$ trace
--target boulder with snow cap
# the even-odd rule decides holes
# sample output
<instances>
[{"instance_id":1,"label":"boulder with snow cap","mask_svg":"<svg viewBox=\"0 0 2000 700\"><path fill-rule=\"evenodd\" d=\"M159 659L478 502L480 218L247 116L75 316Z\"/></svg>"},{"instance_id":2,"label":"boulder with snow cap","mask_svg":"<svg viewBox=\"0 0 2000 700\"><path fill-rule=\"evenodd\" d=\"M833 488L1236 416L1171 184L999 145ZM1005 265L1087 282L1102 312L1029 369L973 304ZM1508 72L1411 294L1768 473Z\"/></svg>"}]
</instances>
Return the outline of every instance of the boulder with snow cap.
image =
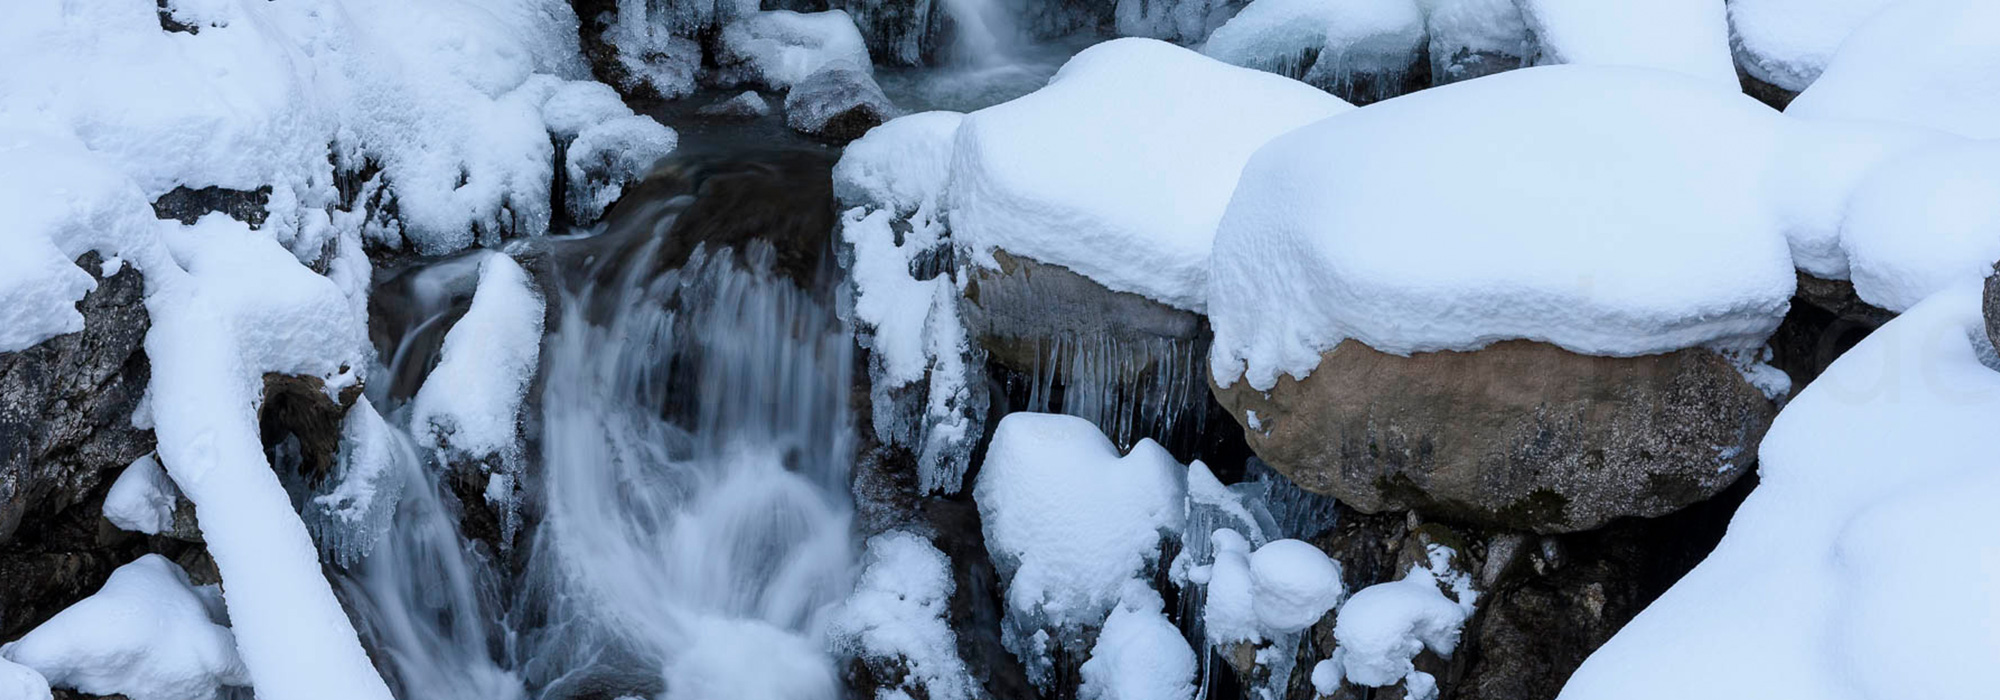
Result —
<instances>
[{"instance_id":1,"label":"boulder with snow cap","mask_svg":"<svg viewBox=\"0 0 2000 700\"><path fill-rule=\"evenodd\" d=\"M1312 0L1255 0L1209 36L1201 51L1205 54L1231 64L1268 71L1304 81L1358 104L1378 101L1423 87L1429 80L1424 74L1425 17L1415 0L1368 0L1361 2L1320 2Z\"/></svg>"},{"instance_id":2,"label":"boulder with snow cap","mask_svg":"<svg viewBox=\"0 0 2000 700\"><path fill-rule=\"evenodd\" d=\"M1796 283L1787 241L1761 181L1783 119L1750 99L1662 71L1562 65L1521 70L1417 93L1320 122L1274 140L1250 160L1216 236L1208 308L1216 336L1211 356L1217 398L1246 428L1251 449L1305 488L1334 495L1362 511L1415 509L1477 523L1549 533L1594 528L1622 515L1657 516L1706 498L1744 474L1786 382L1780 372L1753 361L1787 309ZM1482 172L1477 184L1435 192L1440 173Z\"/></svg>"},{"instance_id":3,"label":"boulder with snow cap","mask_svg":"<svg viewBox=\"0 0 2000 700\"><path fill-rule=\"evenodd\" d=\"M819 69L792 86L785 99L786 124L795 131L841 144L857 139L871 129L899 115L900 111L884 93L867 70L845 62L836 62Z\"/></svg>"}]
</instances>

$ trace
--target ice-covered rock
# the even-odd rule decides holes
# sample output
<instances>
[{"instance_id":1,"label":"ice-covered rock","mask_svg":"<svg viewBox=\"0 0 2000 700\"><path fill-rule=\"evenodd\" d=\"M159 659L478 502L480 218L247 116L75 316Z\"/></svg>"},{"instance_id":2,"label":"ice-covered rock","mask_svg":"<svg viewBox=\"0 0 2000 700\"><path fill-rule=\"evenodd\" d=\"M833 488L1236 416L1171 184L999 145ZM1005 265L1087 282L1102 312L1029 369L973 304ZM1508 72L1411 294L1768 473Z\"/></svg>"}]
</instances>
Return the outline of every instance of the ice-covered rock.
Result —
<instances>
[{"instance_id":1,"label":"ice-covered rock","mask_svg":"<svg viewBox=\"0 0 2000 700\"><path fill-rule=\"evenodd\" d=\"M922 536L904 531L892 531L869 539L860 580L833 623L831 635L835 649L860 659L883 686L877 690L878 699L898 691L916 691L933 700L966 700L972 696L972 679L958 653L957 635L948 625L948 606L955 586L947 557Z\"/></svg>"},{"instance_id":2,"label":"ice-covered rock","mask_svg":"<svg viewBox=\"0 0 2000 700\"><path fill-rule=\"evenodd\" d=\"M1122 597L1125 583L1144 576L1159 563L1161 539L1181 528L1185 495L1184 468L1154 441L1142 440L1123 456L1099 429L1084 419L1058 415L1018 413L1005 416L996 428L974 489L989 552L1005 586L1006 610L1002 637L1039 685L1052 683L1053 655L1059 648L1080 657L1087 628L1096 628Z\"/></svg>"},{"instance_id":3,"label":"ice-covered rock","mask_svg":"<svg viewBox=\"0 0 2000 700\"><path fill-rule=\"evenodd\" d=\"M1751 77L1792 92L1804 91L1827 66L1844 40L1883 8L1896 4L1895 0L1734 0L1727 4L1735 51L1745 72Z\"/></svg>"},{"instance_id":4,"label":"ice-covered rock","mask_svg":"<svg viewBox=\"0 0 2000 700\"><path fill-rule=\"evenodd\" d=\"M1713 696L1832 700L1979 696L1990 691L1990 678L1977 670L2000 654L2000 642L1992 633L2000 619L1992 594L2000 584L1995 545L1980 534L1996 528L1996 511L1983 505L2000 497L2000 431L2000 374L1981 328L1978 286L1969 282L1935 294L1861 341L1785 407L1760 449L1761 482L1736 513L1716 550L1586 661L1559 696L1566 700L1679 698Z\"/></svg>"},{"instance_id":5,"label":"ice-covered rock","mask_svg":"<svg viewBox=\"0 0 2000 700\"><path fill-rule=\"evenodd\" d=\"M773 111L768 102L754 90L746 90L732 97L714 102L699 109L698 113L703 116L715 118L749 120L769 115Z\"/></svg>"},{"instance_id":6,"label":"ice-covered rock","mask_svg":"<svg viewBox=\"0 0 2000 700\"><path fill-rule=\"evenodd\" d=\"M1196 657L1179 631L1166 617L1161 596L1140 580L1129 580L1123 587L1118 605L1111 611L1080 670L1082 683L1077 692L1078 700L1190 700L1196 693Z\"/></svg>"},{"instance_id":7,"label":"ice-covered rock","mask_svg":"<svg viewBox=\"0 0 2000 700\"><path fill-rule=\"evenodd\" d=\"M1415 0L1254 0L1209 36L1201 52L1220 61L1299 79L1358 104L1377 101L1406 92L1421 63L1425 37L1425 16Z\"/></svg>"},{"instance_id":8,"label":"ice-covered rock","mask_svg":"<svg viewBox=\"0 0 2000 700\"><path fill-rule=\"evenodd\" d=\"M1241 5L1231 0L1116 0L1112 15L1117 36L1149 38L1186 44L1197 43L1224 24ZM1046 4L1060 7L1063 3L1053 2Z\"/></svg>"},{"instance_id":9,"label":"ice-covered rock","mask_svg":"<svg viewBox=\"0 0 2000 700\"><path fill-rule=\"evenodd\" d=\"M18 640L0 648L0 656L38 672L51 685L98 695L123 695L136 700L213 700L225 686L247 686L251 682L222 611L220 591L213 587L194 587L180 568L162 556L151 553L115 571L99 592L67 609Z\"/></svg>"},{"instance_id":10,"label":"ice-covered rock","mask_svg":"<svg viewBox=\"0 0 2000 700\"><path fill-rule=\"evenodd\" d=\"M857 65L844 61L825 64L790 87L784 102L787 126L795 131L839 143L844 143L860 137L871 129L897 116L899 111L874 80L865 64Z\"/></svg>"},{"instance_id":11,"label":"ice-covered rock","mask_svg":"<svg viewBox=\"0 0 2000 700\"><path fill-rule=\"evenodd\" d=\"M558 141L562 169L563 209L571 223L586 224L596 221L626 188L649 172L654 164L674 149L679 135L651 118L634 114L612 87L592 81L549 81L549 93L539 111L551 137Z\"/></svg>"},{"instance_id":12,"label":"ice-covered rock","mask_svg":"<svg viewBox=\"0 0 2000 700\"><path fill-rule=\"evenodd\" d=\"M776 90L790 89L831 64L844 63L865 74L870 72L872 64L865 44L851 17L845 11L835 10L811 13L773 10L754 13L735 20L724 27L720 35L717 63L741 73L743 78Z\"/></svg>"},{"instance_id":13,"label":"ice-covered rock","mask_svg":"<svg viewBox=\"0 0 2000 700\"><path fill-rule=\"evenodd\" d=\"M1538 40L1541 51L1540 62L1644 67L1673 71L1698 78L1713 88L1733 93L1740 89L1730 46L1730 27L1724 2L1680 0L1631 0L1609 4L1595 0L1520 0L1522 13Z\"/></svg>"},{"instance_id":14,"label":"ice-covered rock","mask_svg":"<svg viewBox=\"0 0 2000 700\"><path fill-rule=\"evenodd\" d=\"M1968 137L1985 139L2000 137L2000 89L1993 88L1990 78L2000 67L2000 48L1988 39L2000 31L2000 4L1977 0L1915 0L1893 4L1874 15L1849 35L1818 78L1786 108L1786 114L1813 119L1842 119L1891 122L1927 127Z\"/></svg>"},{"instance_id":15,"label":"ice-covered rock","mask_svg":"<svg viewBox=\"0 0 2000 700\"><path fill-rule=\"evenodd\" d=\"M1528 27L1517 4L1511 0L1420 0L1427 34L1432 84L1439 85L1515 69L1527 65L1539 52L1535 37Z\"/></svg>"},{"instance_id":16,"label":"ice-covered rock","mask_svg":"<svg viewBox=\"0 0 2000 700\"><path fill-rule=\"evenodd\" d=\"M954 239L972 264L998 269L995 250L1072 270L1113 291L1136 293L1180 310L1204 309L1210 242L1240 170L1252 151L1280 133L1348 109L1342 101L1293 80L1229 65L1159 41L1124 39L1092 46L1071 59L1042 91L970 114L958 132L947 199Z\"/></svg>"},{"instance_id":17,"label":"ice-covered rock","mask_svg":"<svg viewBox=\"0 0 2000 700\"><path fill-rule=\"evenodd\" d=\"M2000 260L2000 142L1945 143L1902 157L1872 171L1852 199L1841 232L1842 247L1848 259L1855 290L1869 304L1900 313L1940 290L1989 275L1993 261Z\"/></svg>"}]
</instances>

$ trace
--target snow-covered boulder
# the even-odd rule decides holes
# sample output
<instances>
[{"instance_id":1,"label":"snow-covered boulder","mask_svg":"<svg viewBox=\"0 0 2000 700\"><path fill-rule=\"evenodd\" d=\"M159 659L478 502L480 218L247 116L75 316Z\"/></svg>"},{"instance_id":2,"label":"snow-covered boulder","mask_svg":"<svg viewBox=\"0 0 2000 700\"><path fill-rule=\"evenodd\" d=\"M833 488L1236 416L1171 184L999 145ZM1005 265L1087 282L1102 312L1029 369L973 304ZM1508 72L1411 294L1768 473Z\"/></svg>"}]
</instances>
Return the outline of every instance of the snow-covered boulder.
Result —
<instances>
[{"instance_id":1,"label":"snow-covered boulder","mask_svg":"<svg viewBox=\"0 0 2000 700\"><path fill-rule=\"evenodd\" d=\"M1818 78L1786 108L1786 114L1813 119L1844 119L1892 122L1927 127L1976 139L2000 138L2000 87L1994 87L1991 76L2000 70L2000 49L1990 38L2000 33L2000 4L1979 0L1911 0L1894 4L1874 15L1848 36Z\"/></svg>"},{"instance_id":2,"label":"snow-covered boulder","mask_svg":"<svg viewBox=\"0 0 2000 700\"><path fill-rule=\"evenodd\" d=\"M1724 2L1685 0L1631 0L1609 3L1596 0L1519 0L1522 13L1538 39L1543 63L1556 63L1645 67L1674 71L1701 79L1712 88L1734 93L1740 88L1730 47L1730 29Z\"/></svg>"},{"instance_id":3,"label":"snow-covered boulder","mask_svg":"<svg viewBox=\"0 0 2000 700\"><path fill-rule=\"evenodd\" d=\"M1889 311L1902 312L1935 293L1969 280L1983 279L2000 256L2000 142L1945 143L1907 155L1873 170L1851 200L1840 236L1855 290L1861 299Z\"/></svg>"},{"instance_id":4,"label":"snow-covered boulder","mask_svg":"<svg viewBox=\"0 0 2000 700\"><path fill-rule=\"evenodd\" d=\"M1885 7L1895 4L1897 0L1732 0L1727 6L1735 51L1744 70L1750 77L1794 93L1804 90L1818 78L1847 37Z\"/></svg>"},{"instance_id":5,"label":"snow-covered boulder","mask_svg":"<svg viewBox=\"0 0 2000 700\"><path fill-rule=\"evenodd\" d=\"M48 681L33 669L14 663L0 655L0 696L22 700L51 700L52 694Z\"/></svg>"},{"instance_id":6,"label":"snow-covered boulder","mask_svg":"<svg viewBox=\"0 0 2000 700\"><path fill-rule=\"evenodd\" d=\"M782 9L754 13L731 22L721 32L717 63L740 72L743 78L776 90L789 89L827 66L844 62L865 74L872 67L867 48L851 17L841 9L806 14Z\"/></svg>"},{"instance_id":7,"label":"snow-covered boulder","mask_svg":"<svg viewBox=\"0 0 2000 700\"><path fill-rule=\"evenodd\" d=\"M1999 549L1987 535L2000 526L2000 512L1990 507L2000 494L2000 371L1982 331L1977 283L1967 283L1938 293L1884 326L1847 352L1785 408L1760 448L1760 483L1736 512L1717 549L1584 663L1559 696L1564 700L1644 700L1698 697L1811 698L1817 700L1973 697L1991 694L1990 660L2000 657L2000 607L1993 604L2000 587Z\"/></svg>"},{"instance_id":8,"label":"snow-covered boulder","mask_svg":"<svg viewBox=\"0 0 2000 700\"><path fill-rule=\"evenodd\" d=\"M840 61L825 65L792 85L784 101L787 126L795 131L840 144L858 138L871 129L897 116L900 112L882 91L865 66Z\"/></svg>"},{"instance_id":9,"label":"snow-covered boulder","mask_svg":"<svg viewBox=\"0 0 2000 700\"><path fill-rule=\"evenodd\" d=\"M0 648L0 656L38 672L51 685L97 695L123 695L134 700L213 700L225 686L248 686L250 680L222 611L220 592L214 586L194 587L180 568L161 555L148 554L114 572L100 591L67 609L18 640Z\"/></svg>"},{"instance_id":10,"label":"snow-covered boulder","mask_svg":"<svg viewBox=\"0 0 2000 700\"><path fill-rule=\"evenodd\" d=\"M1781 217L1765 196L1764 177L1783 118L1747 97L1663 71L1563 65L1526 69L1420 92L1341 115L1277 138L1251 159L1216 236L1209 312L1216 336L1210 360L1218 398L1246 428L1252 449L1296 481L1366 511L1415 507L1542 532L1590 528L1621 515L1659 515L1718 491L1741 474L1774 406L1718 349L1730 352L1770 394L1782 391L1782 375L1749 363L1787 310L1795 278ZM1438 188L1443 173L1478 173L1465 186Z\"/></svg>"},{"instance_id":11,"label":"snow-covered boulder","mask_svg":"<svg viewBox=\"0 0 2000 700\"><path fill-rule=\"evenodd\" d=\"M121 472L106 495L102 508L104 518L121 529L152 535L163 535L189 541L200 541L200 536L192 507L170 479L155 457L149 454L134 461Z\"/></svg>"},{"instance_id":12,"label":"snow-covered boulder","mask_svg":"<svg viewBox=\"0 0 2000 700\"><path fill-rule=\"evenodd\" d=\"M1473 609L1472 600L1455 600L1445 595L1435 574L1426 568L1413 566L1402 579L1371 586L1355 593L1339 610L1333 633L1337 646L1331 658L1314 669L1313 680L1317 690L1330 695L1340 679L1362 686L1379 687L1404 683L1407 698L1433 700L1437 695L1437 678L1416 668L1412 661L1425 650L1448 659L1456 648L1462 628Z\"/></svg>"},{"instance_id":13,"label":"snow-covered boulder","mask_svg":"<svg viewBox=\"0 0 2000 700\"><path fill-rule=\"evenodd\" d=\"M1535 37L1528 27L1518 5L1512 0L1420 0L1424 13L1431 67L1431 81L1436 86L1523 67L1538 53Z\"/></svg>"},{"instance_id":14,"label":"snow-covered boulder","mask_svg":"<svg viewBox=\"0 0 2000 700\"><path fill-rule=\"evenodd\" d=\"M1410 91L1410 79L1417 76L1425 38L1425 17L1415 0L1255 0L1210 35L1201 52L1230 64L1276 73L1306 82L1358 104L1377 101Z\"/></svg>"},{"instance_id":15,"label":"snow-covered boulder","mask_svg":"<svg viewBox=\"0 0 2000 700\"><path fill-rule=\"evenodd\" d=\"M1082 683L1077 692L1078 700L1191 700L1196 694L1196 655L1164 612L1164 603L1159 593L1136 579L1124 584L1118 606L1108 615L1088 658L1079 669Z\"/></svg>"},{"instance_id":16,"label":"snow-covered boulder","mask_svg":"<svg viewBox=\"0 0 2000 700\"><path fill-rule=\"evenodd\" d=\"M1002 419L996 429L972 493L979 509L988 551L1004 585L1003 641L1027 668L1034 682L1046 688L1054 681L1054 653L1059 649L1081 657L1088 629L1096 629L1123 597L1127 581L1147 578L1159 562L1161 541L1181 528L1185 497L1184 468L1156 443L1143 439L1124 456L1090 421L1063 415L1016 413Z\"/></svg>"},{"instance_id":17,"label":"snow-covered boulder","mask_svg":"<svg viewBox=\"0 0 2000 700\"><path fill-rule=\"evenodd\" d=\"M972 679L958 653L957 635L948 625L950 600L955 586L947 557L922 536L899 530L869 538L860 579L834 621L830 638L835 649L860 661L878 685L878 697L895 697L890 693L916 691L933 700L968 700L973 697Z\"/></svg>"}]
</instances>

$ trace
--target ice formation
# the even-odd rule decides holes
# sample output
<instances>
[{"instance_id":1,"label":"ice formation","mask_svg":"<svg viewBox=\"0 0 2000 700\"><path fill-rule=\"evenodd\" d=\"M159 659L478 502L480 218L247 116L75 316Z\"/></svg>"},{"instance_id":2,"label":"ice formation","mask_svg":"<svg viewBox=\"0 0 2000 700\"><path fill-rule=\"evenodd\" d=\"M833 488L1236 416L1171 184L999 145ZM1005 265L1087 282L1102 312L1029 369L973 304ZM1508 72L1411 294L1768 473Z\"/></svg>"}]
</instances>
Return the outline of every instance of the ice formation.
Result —
<instances>
[{"instance_id":1,"label":"ice formation","mask_svg":"<svg viewBox=\"0 0 2000 700\"><path fill-rule=\"evenodd\" d=\"M147 554L113 572L100 591L62 611L20 639L0 649L6 659L36 671L55 687L71 688L95 695L123 695L135 700L214 700L225 686L249 686L250 679L223 614L220 593L214 586L195 587L179 567L158 554Z\"/></svg>"},{"instance_id":2,"label":"ice formation","mask_svg":"<svg viewBox=\"0 0 2000 700\"><path fill-rule=\"evenodd\" d=\"M1985 338L1977 283L1941 290L1863 340L1792 400L1776 420L1760 449L1761 478L1713 553L1591 656L1563 688L1562 700L1643 700L1713 696L1830 700L1889 698L1973 697L1990 693L1990 678L1982 670L2000 655L2000 610L1993 597L2000 580L1992 544L1980 535L2000 525L1990 504L2000 497L2000 431L2000 361Z\"/></svg>"},{"instance_id":3,"label":"ice formation","mask_svg":"<svg viewBox=\"0 0 2000 700\"><path fill-rule=\"evenodd\" d=\"M974 264L997 267L993 249L1072 269L1113 290L1137 293L1176 308L1199 311L1205 308L1210 241L1238 174L1252 151L1276 135L1349 108L1344 102L1297 81L1221 63L1186 49L1147 39L1120 39L1093 46L1072 58L1045 88L1020 99L971 113L959 127L946 197L955 244Z\"/></svg>"},{"instance_id":4,"label":"ice formation","mask_svg":"<svg viewBox=\"0 0 2000 700\"><path fill-rule=\"evenodd\" d=\"M155 457L149 454L134 461L123 470L106 495L102 510L104 517L119 528L146 534L159 534L173 527L175 503L180 494Z\"/></svg>"},{"instance_id":5,"label":"ice formation","mask_svg":"<svg viewBox=\"0 0 2000 700\"><path fill-rule=\"evenodd\" d=\"M1734 93L1740 90L1730 44L1730 29L1725 3L1682 0L1627 0L1610 4L1596 0L1521 0L1518 5L1540 44L1542 62L1655 68L1695 77L1714 89Z\"/></svg>"},{"instance_id":6,"label":"ice formation","mask_svg":"<svg viewBox=\"0 0 2000 700\"><path fill-rule=\"evenodd\" d=\"M1536 56L1539 50L1518 5L1511 0L1419 0L1423 9L1431 64L1431 78L1434 84L1444 84L1520 67Z\"/></svg>"},{"instance_id":7,"label":"ice formation","mask_svg":"<svg viewBox=\"0 0 2000 700\"><path fill-rule=\"evenodd\" d=\"M920 690L931 700L966 700L972 697L972 680L958 654L957 635L948 625L948 605L954 586L946 556L921 536L902 531L892 531L869 539L860 580L833 623L832 637L835 648L853 656L900 661L908 671L907 687ZM878 700L903 689L878 689Z\"/></svg>"},{"instance_id":8,"label":"ice formation","mask_svg":"<svg viewBox=\"0 0 2000 700\"><path fill-rule=\"evenodd\" d=\"M1784 119L1753 100L1660 70L1552 65L1435 88L1350 112L1278 137L1252 157L1216 234L1208 310L1216 333L1211 355L1214 380L1226 386L1246 375L1253 388L1269 388L1281 373L1302 378L1318 365L1319 354L1350 337L1389 353L1474 349L1498 340L1520 338L1549 342L1586 355L1641 355L1717 343L1760 345L1786 312L1795 282L1788 244L1762 179ZM1465 186L1436 191L1439 173L1475 175Z\"/></svg>"},{"instance_id":9,"label":"ice formation","mask_svg":"<svg viewBox=\"0 0 2000 700\"><path fill-rule=\"evenodd\" d=\"M328 493L315 496L305 510L308 525L323 548L330 551L334 560L346 566L366 557L393 522L405 480L397 466L403 461L414 461L414 449L405 433L391 428L366 397L361 397L342 420L342 433L332 485Z\"/></svg>"},{"instance_id":10,"label":"ice formation","mask_svg":"<svg viewBox=\"0 0 2000 700\"><path fill-rule=\"evenodd\" d=\"M1849 35L1817 80L1788 106L1785 114L1814 119L1842 119L1892 122L1931 128L1972 138L2000 138L2000 91L1990 88L1991 77L2000 67L2000 48L1991 40L2000 30L2000 4L1979 0L1911 0L1894 4L1876 14Z\"/></svg>"},{"instance_id":11,"label":"ice formation","mask_svg":"<svg viewBox=\"0 0 2000 700\"><path fill-rule=\"evenodd\" d=\"M1377 101L1401 93L1406 75L1418 62L1425 40L1425 17L1415 0L1254 0L1209 36L1201 52L1223 62L1285 75L1357 100Z\"/></svg>"},{"instance_id":12,"label":"ice formation","mask_svg":"<svg viewBox=\"0 0 2000 700\"><path fill-rule=\"evenodd\" d=\"M1028 667L1032 679L1047 687L1055 647L1081 652L1083 629L1097 626L1121 599L1126 582L1143 576L1158 563L1162 536L1176 534L1182 526L1185 493L1184 468L1156 443L1143 439L1123 457L1098 428L1079 417L1015 412L1000 420L974 488L989 553L1005 585L1004 642Z\"/></svg>"},{"instance_id":13,"label":"ice formation","mask_svg":"<svg viewBox=\"0 0 2000 700\"><path fill-rule=\"evenodd\" d=\"M841 9L806 14L783 9L755 13L733 21L722 29L718 62L739 67L746 78L776 90L789 89L814 73L834 63L844 63L865 73L872 67L867 48L851 17Z\"/></svg>"}]
</instances>

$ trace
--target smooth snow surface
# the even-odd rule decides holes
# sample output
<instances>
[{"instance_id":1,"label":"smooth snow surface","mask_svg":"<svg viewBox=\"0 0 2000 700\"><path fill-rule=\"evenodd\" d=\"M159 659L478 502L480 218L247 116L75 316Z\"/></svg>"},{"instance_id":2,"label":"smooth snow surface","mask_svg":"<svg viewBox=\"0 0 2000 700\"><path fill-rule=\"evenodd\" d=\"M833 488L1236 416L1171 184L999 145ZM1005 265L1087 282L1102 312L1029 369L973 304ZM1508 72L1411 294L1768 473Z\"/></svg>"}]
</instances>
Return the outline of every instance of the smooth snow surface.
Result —
<instances>
[{"instance_id":1,"label":"smooth snow surface","mask_svg":"<svg viewBox=\"0 0 2000 700\"><path fill-rule=\"evenodd\" d=\"M1962 141L1949 135L1929 129L1879 122L1788 119L1788 129L1780 137L1777 159L1770 177L1772 202L1781 217L1796 268L1823 279L1848 279L1849 273L1848 253L1842 248L1842 230L1864 182L1886 164L1912 152L1940 143Z\"/></svg>"},{"instance_id":2,"label":"smooth snow surface","mask_svg":"<svg viewBox=\"0 0 2000 700\"><path fill-rule=\"evenodd\" d=\"M1723 0L1622 0L1614 3L1600 0L1521 0L1519 6L1541 44L1543 62L1656 68L1696 77L1712 88L1732 93L1740 91L1730 44L1730 28Z\"/></svg>"},{"instance_id":3,"label":"smooth snow surface","mask_svg":"<svg viewBox=\"0 0 2000 700\"><path fill-rule=\"evenodd\" d=\"M1060 633L1064 646L1085 627L1096 626L1122 597L1125 582L1138 578L1158 562L1162 537L1180 530L1185 499L1184 468L1156 443L1143 438L1123 457L1099 429L1083 418L1051 414L1013 413L999 421L972 493L979 509L987 547L1005 587L1004 639L1040 683L1046 678L1048 650L1032 643L1037 630Z\"/></svg>"},{"instance_id":4,"label":"smooth snow surface","mask_svg":"<svg viewBox=\"0 0 2000 700\"><path fill-rule=\"evenodd\" d=\"M522 404L537 367L543 327L544 304L524 269L505 254L490 253L481 264L479 282L468 312L450 329L443 342L438 365L431 371L412 403L413 425L423 428L422 436L433 445L458 450L475 460L495 455L509 462L519 458L518 424Z\"/></svg>"},{"instance_id":5,"label":"smooth snow surface","mask_svg":"<svg viewBox=\"0 0 2000 700\"><path fill-rule=\"evenodd\" d=\"M1125 582L1119 603L1105 621L1097 641L1080 670L1082 684L1077 693L1078 700L1190 700L1195 694L1196 656L1178 630L1164 615L1162 597L1140 580Z\"/></svg>"},{"instance_id":6,"label":"smooth snow surface","mask_svg":"<svg viewBox=\"0 0 2000 700\"><path fill-rule=\"evenodd\" d=\"M102 510L104 517L119 528L145 534L159 534L172 528L175 503L180 494L155 457L149 454L134 461L120 474L106 495Z\"/></svg>"},{"instance_id":7,"label":"smooth snow surface","mask_svg":"<svg viewBox=\"0 0 2000 700\"><path fill-rule=\"evenodd\" d=\"M1319 354L1349 337L1389 353L1474 349L1499 340L1524 337L1592 355L1633 356L1717 343L1760 345L1782 319L1794 289L1793 267L1780 217L1765 195L1764 179L1783 118L1749 98L1666 72L1625 68L1556 66L1519 70L1415 93L1329 119L1275 139L1252 158L1216 234L1209 311L1216 335L1211 355L1214 380L1226 386L1245 374L1256 388L1270 388L1280 373L1302 378L1318 365Z\"/></svg>"},{"instance_id":8,"label":"smooth snow surface","mask_svg":"<svg viewBox=\"0 0 2000 700\"><path fill-rule=\"evenodd\" d=\"M1978 697L1991 695L1990 664L2000 656L1999 549L1985 534L2000 528L2000 513L1989 507L2000 495L2000 370L1983 331L1978 284L1945 289L1881 328L1840 358L1787 405L1760 446L1761 483L1738 510L1715 551L1587 660L1559 695L1564 700L1658 700L1703 697L1835 700Z\"/></svg>"},{"instance_id":9,"label":"smooth snow surface","mask_svg":"<svg viewBox=\"0 0 2000 700\"><path fill-rule=\"evenodd\" d=\"M1324 614L1339 604L1345 592L1339 565L1310 543L1293 539L1280 539L1263 545L1250 555L1248 562L1255 599L1254 610L1263 628L1285 634L1296 633L1319 621Z\"/></svg>"},{"instance_id":10,"label":"smooth snow surface","mask_svg":"<svg viewBox=\"0 0 2000 700\"><path fill-rule=\"evenodd\" d=\"M994 249L1069 268L1113 290L1140 294L1174 307L1198 311L1205 308L1209 250L1230 191L1251 152L1276 135L1350 108L1344 102L1297 81L1228 65L1161 41L1123 38L1094 46L1074 56L1043 89L1022 98L972 113L959 130L947 197L953 236L975 264L995 267Z\"/></svg>"},{"instance_id":11,"label":"smooth snow surface","mask_svg":"<svg viewBox=\"0 0 2000 700\"><path fill-rule=\"evenodd\" d=\"M852 655L883 659L900 659L909 673L908 687L922 688L926 697L935 700L963 700L972 697L972 680L958 655L957 636L948 625L948 605L954 586L947 557L923 537L907 532L894 531L870 538L864 557L864 570L852 594L833 623L832 638L836 649ZM901 689L879 689L877 699L886 700L885 695Z\"/></svg>"},{"instance_id":12,"label":"smooth snow surface","mask_svg":"<svg viewBox=\"0 0 2000 700\"><path fill-rule=\"evenodd\" d=\"M120 694L135 700L209 700L217 697L222 686L245 686L251 682L221 611L219 592L213 587L193 587L180 567L158 554L147 554L113 572L101 590L66 609L0 651L9 660L37 671L52 685L98 695ZM6 689L4 671L0 669L0 690Z\"/></svg>"},{"instance_id":13,"label":"smooth snow surface","mask_svg":"<svg viewBox=\"0 0 2000 700\"><path fill-rule=\"evenodd\" d=\"M1841 234L1857 295L1867 302L1891 311L1904 311L1933 294L1967 280L1979 280L1991 274L1994 261L2000 260L2000 142L1947 143L1901 158L1873 171L1852 200Z\"/></svg>"},{"instance_id":14,"label":"smooth snow surface","mask_svg":"<svg viewBox=\"0 0 2000 700\"><path fill-rule=\"evenodd\" d=\"M1826 67L1847 37L1885 7L1896 4L1898 0L1731 0L1727 6L1736 47L1744 69L1752 76L1786 90L1799 91L1806 89Z\"/></svg>"},{"instance_id":15,"label":"smooth snow surface","mask_svg":"<svg viewBox=\"0 0 2000 700\"><path fill-rule=\"evenodd\" d=\"M1847 38L1819 78L1787 107L1786 114L1815 119L1847 119L1885 121L1928 127L1973 138L2000 138L2000 88L1993 79L2000 71L2000 45L1993 38L2000 35L2000 4L1984 0L1903 0L1874 15Z\"/></svg>"},{"instance_id":16,"label":"smooth snow surface","mask_svg":"<svg viewBox=\"0 0 2000 700\"><path fill-rule=\"evenodd\" d=\"M719 62L741 64L747 77L776 90L788 89L812 74L834 63L843 63L864 73L871 72L872 65L863 38L848 13L838 9L821 12L802 13L786 10L758 12L729 23L721 33Z\"/></svg>"},{"instance_id":17,"label":"smooth snow surface","mask_svg":"<svg viewBox=\"0 0 2000 700\"><path fill-rule=\"evenodd\" d=\"M33 669L17 664L0 655L0 697L9 700L51 700L52 696L51 688L45 678Z\"/></svg>"},{"instance_id":18,"label":"smooth snow surface","mask_svg":"<svg viewBox=\"0 0 2000 700\"><path fill-rule=\"evenodd\" d=\"M1201 52L1226 63L1296 77L1323 89L1345 84L1354 75L1384 75L1389 78L1373 98L1392 96L1404 73L1415 63L1425 39L1424 15L1414 0L1255 0L1210 35Z\"/></svg>"}]
</instances>

